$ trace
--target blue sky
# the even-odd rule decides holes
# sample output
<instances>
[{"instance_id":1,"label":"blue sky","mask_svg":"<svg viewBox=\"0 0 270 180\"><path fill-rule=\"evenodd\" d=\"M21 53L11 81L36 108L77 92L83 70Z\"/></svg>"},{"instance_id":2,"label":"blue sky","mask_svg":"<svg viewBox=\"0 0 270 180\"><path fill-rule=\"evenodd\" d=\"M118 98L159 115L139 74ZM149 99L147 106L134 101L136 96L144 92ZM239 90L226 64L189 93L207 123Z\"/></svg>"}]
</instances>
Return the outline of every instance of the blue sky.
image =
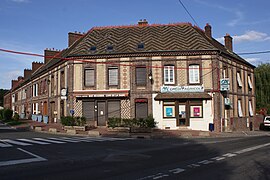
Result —
<instances>
[{"instance_id":1,"label":"blue sky","mask_svg":"<svg viewBox=\"0 0 270 180\"><path fill-rule=\"evenodd\" d=\"M138 0L134 1L128 0L27 0L1 0L0 3L0 48L42 54L45 48L50 48L63 49L67 47L67 33L77 31L86 32L91 28L95 26L124 25L136 24L139 19L147 19L150 24L154 23L165 24L179 22L190 22L194 24L192 20L184 10L178 0ZM270 6L270 0L251 1L253 0L181 0L192 15L202 30L207 22L211 24L213 37L222 42L223 36L228 32L234 39L233 49L236 53L243 52L248 52L265 51L270 50L270 12L268 9ZM23 75L23 68L31 68L31 61L43 61L43 59L35 57L11 54L0 52L0 88L10 89L12 79L16 79L19 75ZM244 55L243 58L255 65L262 63L270 62L269 54Z\"/></svg>"}]
</instances>

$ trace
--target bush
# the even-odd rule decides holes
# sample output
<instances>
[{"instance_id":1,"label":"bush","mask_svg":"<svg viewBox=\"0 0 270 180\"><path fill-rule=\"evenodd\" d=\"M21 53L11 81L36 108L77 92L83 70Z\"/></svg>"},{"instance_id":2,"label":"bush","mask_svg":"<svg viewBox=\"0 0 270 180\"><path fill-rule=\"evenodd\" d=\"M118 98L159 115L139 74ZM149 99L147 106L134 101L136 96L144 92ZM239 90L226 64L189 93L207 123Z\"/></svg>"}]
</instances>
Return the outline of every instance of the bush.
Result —
<instances>
[{"instance_id":1,"label":"bush","mask_svg":"<svg viewBox=\"0 0 270 180\"><path fill-rule=\"evenodd\" d=\"M15 113L13 117L13 118L15 121L19 121L20 117L18 113Z\"/></svg>"},{"instance_id":2,"label":"bush","mask_svg":"<svg viewBox=\"0 0 270 180\"><path fill-rule=\"evenodd\" d=\"M121 118L112 117L114 118L109 118L107 123L108 125L108 127L112 127L113 128L117 127L121 127L122 122L121 124Z\"/></svg>"},{"instance_id":3,"label":"bush","mask_svg":"<svg viewBox=\"0 0 270 180\"><path fill-rule=\"evenodd\" d=\"M5 109L1 109L0 112L0 120L3 120L3 116Z\"/></svg>"},{"instance_id":4,"label":"bush","mask_svg":"<svg viewBox=\"0 0 270 180\"><path fill-rule=\"evenodd\" d=\"M13 111L14 110L9 109L5 109L3 115L3 119L4 121L8 121L12 119Z\"/></svg>"},{"instance_id":5,"label":"bush","mask_svg":"<svg viewBox=\"0 0 270 180\"><path fill-rule=\"evenodd\" d=\"M68 116L64 116L66 117L61 117L61 124L65 126L84 126L86 123L86 118L84 117L78 117Z\"/></svg>"},{"instance_id":6,"label":"bush","mask_svg":"<svg viewBox=\"0 0 270 180\"><path fill-rule=\"evenodd\" d=\"M108 127L114 128L117 127L133 127L148 128L152 128L156 126L156 121L155 123L154 119L152 115L150 115L146 118L142 118L138 119L135 118L131 119L124 119L113 117L108 119Z\"/></svg>"}]
</instances>

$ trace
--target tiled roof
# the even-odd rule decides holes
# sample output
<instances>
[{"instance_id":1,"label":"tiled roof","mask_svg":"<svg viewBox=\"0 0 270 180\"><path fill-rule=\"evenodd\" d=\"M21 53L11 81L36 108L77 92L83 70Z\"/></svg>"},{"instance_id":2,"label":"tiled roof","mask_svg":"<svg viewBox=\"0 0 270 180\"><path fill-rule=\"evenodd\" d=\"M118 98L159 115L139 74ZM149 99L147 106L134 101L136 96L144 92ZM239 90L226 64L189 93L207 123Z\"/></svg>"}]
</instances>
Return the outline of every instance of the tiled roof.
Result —
<instances>
[{"instance_id":1,"label":"tiled roof","mask_svg":"<svg viewBox=\"0 0 270 180\"><path fill-rule=\"evenodd\" d=\"M158 100L162 100L179 99L212 99L212 98L208 93L204 92L202 93L160 93L153 99Z\"/></svg>"},{"instance_id":2,"label":"tiled roof","mask_svg":"<svg viewBox=\"0 0 270 180\"><path fill-rule=\"evenodd\" d=\"M158 25L154 25L138 26L140 25L127 26L111 27L95 28L91 29L77 46L73 49L69 55L108 54L119 53L128 53L145 52L168 51L211 50L216 50L218 49L198 33L195 27L188 23L176 23L178 24ZM138 49L138 43L144 43L144 49ZM113 50L108 52L107 47L108 45L113 45ZM95 46L97 50L93 52L90 50L91 46Z\"/></svg>"}]
</instances>

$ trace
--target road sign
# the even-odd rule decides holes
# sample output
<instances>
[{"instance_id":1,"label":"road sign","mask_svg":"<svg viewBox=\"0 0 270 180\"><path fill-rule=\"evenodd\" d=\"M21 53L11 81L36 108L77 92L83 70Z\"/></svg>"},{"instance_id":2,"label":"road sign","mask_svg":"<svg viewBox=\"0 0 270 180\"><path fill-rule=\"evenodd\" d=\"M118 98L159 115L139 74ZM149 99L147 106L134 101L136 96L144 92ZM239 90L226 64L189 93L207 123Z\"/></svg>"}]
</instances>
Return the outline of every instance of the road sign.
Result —
<instances>
[{"instance_id":1,"label":"road sign","mask_svg":"<svg viewBox=\"0 0 270 180\"><path fill-rule=\"evenodd\" d=\"M220 91L229 91L230 87L230 83L228 78L224 78L226 79L220 79Z\"/></svg>"}]
</instances>

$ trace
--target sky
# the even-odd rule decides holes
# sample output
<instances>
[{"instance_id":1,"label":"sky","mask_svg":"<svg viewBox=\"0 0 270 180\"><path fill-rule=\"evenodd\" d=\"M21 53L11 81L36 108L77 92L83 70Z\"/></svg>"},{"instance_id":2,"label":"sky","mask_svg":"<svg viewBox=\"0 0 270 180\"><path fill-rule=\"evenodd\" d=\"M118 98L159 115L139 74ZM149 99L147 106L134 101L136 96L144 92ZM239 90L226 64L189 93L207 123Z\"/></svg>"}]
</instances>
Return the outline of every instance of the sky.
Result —
<instances>
[{"instance_id":1,"label":"sky","mask_svg":"<svg viewBox=\"0 0 270 180\"><path fill-rule=\"evenodd\" d=\"M197 25L204 30L205 23L209 23L212 27L212 36L223 43L223 38L226 33L230 34L233 38L233 48L235 53L270 51L270 12L268 9L270 6L269 0L196 0L181 0L196 22L191 19L178 0L137 0L133 1L129 0L0 0L0 49L4 49L41 54L44 54L44 49L48 48L63 49L67 48L67 40L68 32L86 32L94 26L129 25L136 24L141 19L147 19L150 24L164 24L182 22L189 22ZM0 89L11 89L11 80L23 75L24 68L30 69L33 61L43 62L43 58L0 52ZM240 56L256 66L262 63L266 63L270 62L270 53L263 54L243 55Z\"/></svg>"}]
</instances>

